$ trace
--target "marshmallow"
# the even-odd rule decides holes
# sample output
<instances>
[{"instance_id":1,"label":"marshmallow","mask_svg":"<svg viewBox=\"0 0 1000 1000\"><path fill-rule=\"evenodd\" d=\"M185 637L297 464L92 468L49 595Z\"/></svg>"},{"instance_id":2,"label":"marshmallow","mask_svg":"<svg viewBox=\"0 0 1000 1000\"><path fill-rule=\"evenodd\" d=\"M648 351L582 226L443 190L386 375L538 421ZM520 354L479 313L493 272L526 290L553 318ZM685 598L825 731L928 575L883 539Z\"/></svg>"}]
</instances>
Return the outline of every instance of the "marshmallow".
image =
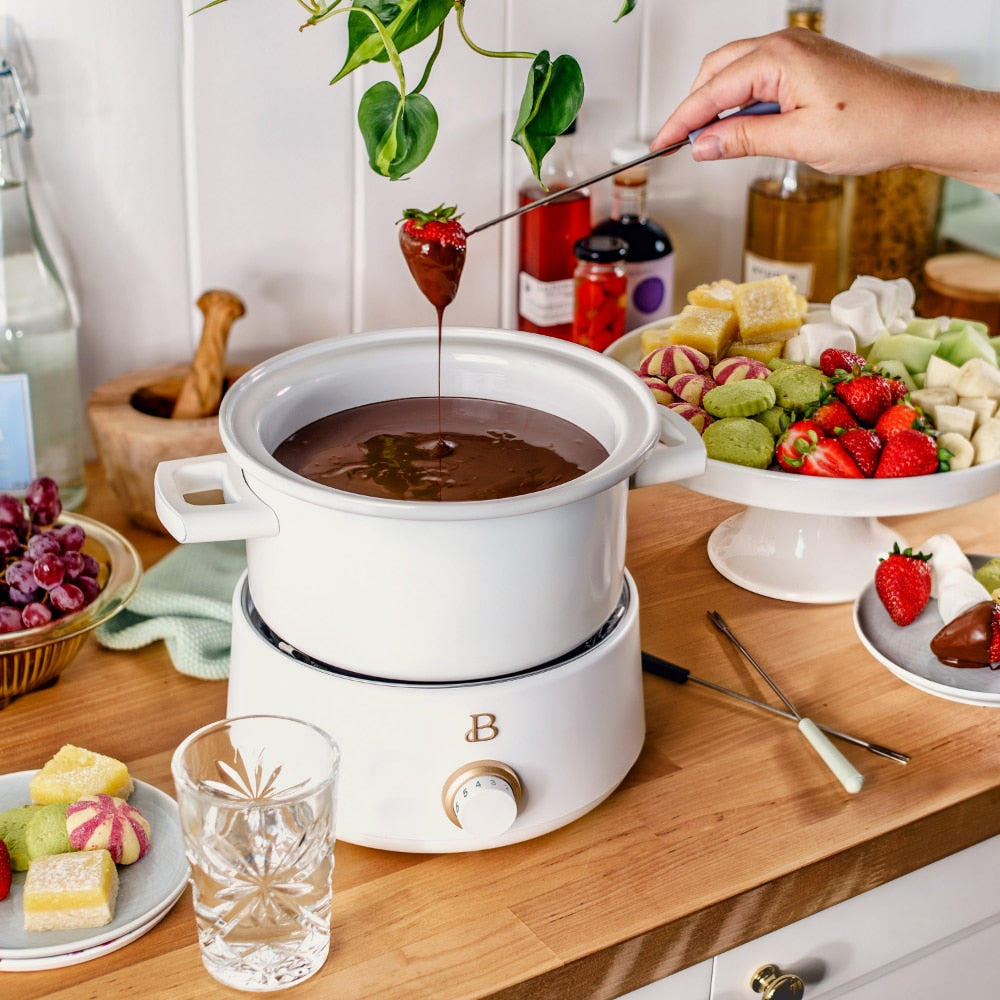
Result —
<instances>
[{"instance_id":1,"label":"marshmallow","mask_svg":"<svg viewBox=\"0 0 1000 1000\"><path fill-rule=\"evenodd\" d=\"M989 595L985 588L972 575L957 567L953 567L943 574L940 580L937 608L943 623L947 624L975 605L989 599Z\"/></svg>"},{"instance_id":2,"label":"marshmallow","mask_svg":"<svg viewBox=\"0 0 1000 1000\"><path fill-rule=\"evenodd\" d=\"M879 334L886 329L880 313L877 296L871 290L860 288L853 288L833 296L830 305L830 310L835 322L850 328L856 337L858 345L866 346L872 343Z\"/></svg>"},{"instance_id":3,"label":"marshmallow","mask_svg":"<svg viewBox=\"0 0 1000 1000\"><path fill-rule=\"evenodd\" d=\"M918 551L930 556L929 565L931 572L932 584L931 597L937 597L939 590L939 582L947 572L953 569L959 569L970 575L974 572L970 561L952 536L947 534L937 534L927 539Z\"/></svg>"}]
</instances>

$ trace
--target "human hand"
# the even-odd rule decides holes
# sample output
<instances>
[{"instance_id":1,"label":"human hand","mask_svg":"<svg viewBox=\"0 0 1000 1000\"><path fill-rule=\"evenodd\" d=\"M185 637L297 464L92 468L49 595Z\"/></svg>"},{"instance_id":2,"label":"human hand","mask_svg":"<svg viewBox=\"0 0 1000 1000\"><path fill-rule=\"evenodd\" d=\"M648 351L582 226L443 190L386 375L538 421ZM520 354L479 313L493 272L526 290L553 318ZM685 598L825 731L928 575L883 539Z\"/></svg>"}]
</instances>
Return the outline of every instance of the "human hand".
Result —
<instances>
[{"instance_id":1,"label":"human hand","mask_svg":"<svg viewBox=\"0 0 1000 1000\"><path fill-rule=\"evenodd\" d=\"M696 161L756 155L795 159L831 174L861 174L908 164L951 175L996 190L1000 187L1000 95L940 82L874 58L807 29L793 28L757 38L735 41L706 56L689 94L662 126L651 145L654 150L679 141L723 111L755 101L778 101L782 114L755 118L736 117L707 127L691 146Z\"/></svg>"}]
</instances>

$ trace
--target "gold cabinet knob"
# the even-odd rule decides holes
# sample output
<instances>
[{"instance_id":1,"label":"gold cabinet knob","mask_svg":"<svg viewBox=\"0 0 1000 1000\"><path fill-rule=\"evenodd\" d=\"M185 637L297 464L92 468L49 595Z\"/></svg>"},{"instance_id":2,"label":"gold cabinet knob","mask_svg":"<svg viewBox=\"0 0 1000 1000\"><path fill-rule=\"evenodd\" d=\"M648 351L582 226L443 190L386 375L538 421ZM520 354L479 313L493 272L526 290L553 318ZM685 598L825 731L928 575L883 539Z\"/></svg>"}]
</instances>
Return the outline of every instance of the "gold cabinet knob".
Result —
<instances>
[{"instance_id":1,"label":"gold cabinet knob","mask_svg":"<svg viewBox=\"0 0 1000 1000\"><path fill-rule=\"evenodd\" d=\"M804 996L804 985L802 979L797 975L790 973L783 974L779 968L771 963L756 969L750 984L754 992L762 995L762 1000L797 1000Z\"/></svg>"}]
</instances>

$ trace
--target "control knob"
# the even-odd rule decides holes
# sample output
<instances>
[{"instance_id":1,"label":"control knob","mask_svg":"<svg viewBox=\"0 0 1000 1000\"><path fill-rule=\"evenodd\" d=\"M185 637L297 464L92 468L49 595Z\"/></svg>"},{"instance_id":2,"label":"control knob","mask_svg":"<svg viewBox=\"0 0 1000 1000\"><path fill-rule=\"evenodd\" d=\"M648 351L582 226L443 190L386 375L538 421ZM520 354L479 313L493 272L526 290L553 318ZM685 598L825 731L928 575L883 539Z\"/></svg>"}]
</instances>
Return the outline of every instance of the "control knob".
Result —
<instances>
[{"instance_id":1,"label":"control knob","mask_svg":"<svg viewBox=\"0 0 1000 1000\"><path fill-rule=\"evenodd\" d=\"M522 796L522 785L517 773L505 763L493 760L481 760L465 765L454 772L445 782L442 799L447 816L457 826L475 838L486 839L500 836L510 829L516 819Z\"/></svg>"}]
</instances>

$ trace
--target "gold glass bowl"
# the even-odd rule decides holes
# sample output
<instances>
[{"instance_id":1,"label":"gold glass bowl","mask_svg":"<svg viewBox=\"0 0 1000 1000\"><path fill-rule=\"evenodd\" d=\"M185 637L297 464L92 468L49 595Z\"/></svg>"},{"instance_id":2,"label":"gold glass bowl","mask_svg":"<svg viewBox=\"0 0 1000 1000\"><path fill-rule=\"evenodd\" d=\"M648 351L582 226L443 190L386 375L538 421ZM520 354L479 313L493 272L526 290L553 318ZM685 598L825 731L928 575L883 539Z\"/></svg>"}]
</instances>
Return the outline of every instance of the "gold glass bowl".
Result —
<instances>
[{"instance_id":1,"label":"gold glass bowl","mask_svg":"<svg viewBox=\"0 0 1000 1000\"><path fill-rule=\"evenodd\" d=\"M142 575L142 562L132 544L118 532L102 523L82 515L65 513L58 518L57 524L78 524L87 533L83 551L93 556L102 567L97 581L103 588L92 602L79 611L40 627L0 635L0 709L15 698L53 682L77 653L92 630L118 613L135 593Z\"/></svg>"}]
</instances>

